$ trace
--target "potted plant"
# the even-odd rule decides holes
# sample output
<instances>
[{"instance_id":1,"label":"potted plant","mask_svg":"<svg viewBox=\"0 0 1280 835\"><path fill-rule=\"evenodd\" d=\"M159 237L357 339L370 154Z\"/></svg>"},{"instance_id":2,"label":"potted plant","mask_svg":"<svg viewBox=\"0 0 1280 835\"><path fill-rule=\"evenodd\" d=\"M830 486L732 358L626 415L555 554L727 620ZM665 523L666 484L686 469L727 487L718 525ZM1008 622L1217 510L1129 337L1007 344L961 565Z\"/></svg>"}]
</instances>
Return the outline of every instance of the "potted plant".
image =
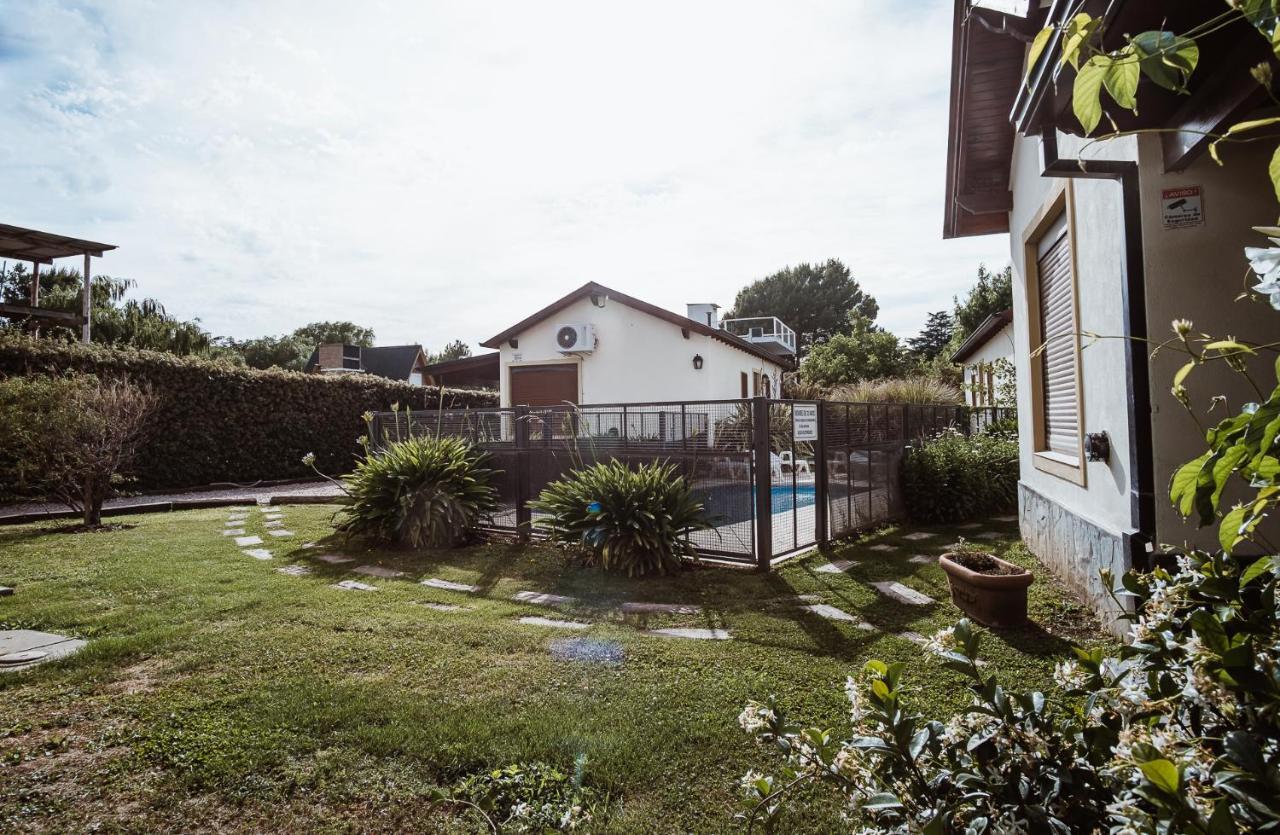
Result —
<instances>
[{"instance_id":1,"label":"potted plant","mask_svg":"<svg viewBox=\"0 0 1280 835\"><path fill-rule=\"evenodd\" d=\"M963 549L941 555L940 566L947 575L953 602L972 619L990 627L1008 627L1022 625L1027 620L1027 590L1034 580L1034 573L991 554Z\"/></svg>"}]
</instances>

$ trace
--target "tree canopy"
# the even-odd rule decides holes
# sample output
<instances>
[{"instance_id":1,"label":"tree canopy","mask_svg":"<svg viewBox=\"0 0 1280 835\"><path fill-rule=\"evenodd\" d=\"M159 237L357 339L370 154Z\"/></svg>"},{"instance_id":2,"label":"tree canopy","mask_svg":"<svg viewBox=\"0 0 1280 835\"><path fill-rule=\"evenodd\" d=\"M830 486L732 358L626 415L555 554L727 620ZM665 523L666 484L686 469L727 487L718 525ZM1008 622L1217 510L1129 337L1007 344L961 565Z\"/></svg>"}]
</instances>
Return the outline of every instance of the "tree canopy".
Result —
<instances>
[{"instance_id":1,"label":"tree canopy","mask_svg":"<svg viewBox=\"0 0 1280 835\"><path fill-rule=\"evenodd\" d=\"M449 343L439 353L434 353L428 352L428 358L430 362L434 363L470 357L472 354L471 349L464 342L455 339Z\"/></svg>"},{"instance_id":2,"label":"tree canopy","mask_svg":"<svg viewBox=\"0 0 1280 835\"><path fill-rule=\"evenodd\" d=\"M868 321L873 321L879 312L875 298L864 292L847 267L837 259L830 259L821 264L802 264L786 268L746 286L737 294L732 310L725 318L742 318L760 316L776 316L796 332L798 355L803 357L815 346L826 342L836 335L851 333L850 316L855 313Z\"/></svg>"},{"instance_id":3,"label":"tree canopy","mask_svg":"<svg viewBox=\"0 0 1280 835\"><path fill-rule=\"evenodd\" d=\"M937 311L929 314L927 322L920 334L907 340L907 344L915 358L923 362L930 362L942 354L950 343L955 327L952 315L945 311Z\"/></svg>"},{"instance_id":4,"label":"tree canopy","mask_svg":"<svg viewBox=\"0 0 1280 835\"><path fill-rule=\"evenodd\" d=\"M375 335L373 330L348 321L325 322L310 323L296 329L290 336L300 341L310 343L312 348L316 345L338 343L363 347L373 347Z\"/></svg>"},{"instance_id":5,"label":"tree canopy","mask_svg":"<svg viewBox=\"0 0 1280 835\"><path fill-rule=\"evenodd\" d=\"M974 332L989 316L1012 307L1012 267L1008 266L997 272L992 272L983 264L979 264L976 283L967 293L963 301L957 297L954 301L954 317L958 340L962 341Z\"/></svg>"},{"instance_id":6,"label":"tree canopy","mask_svg":"<svg viewBox=\"0 0 1280 835\"><path fill-rule=\"evenodd\" d=\"M825 342L813 347L801 365L801 375L807 381L823 386L829 386L905 375L911 365L905 356L897 336L879 327L869 318L856 312L848 318L848 332L837 333Z\"/></svg>"}]
</instances>

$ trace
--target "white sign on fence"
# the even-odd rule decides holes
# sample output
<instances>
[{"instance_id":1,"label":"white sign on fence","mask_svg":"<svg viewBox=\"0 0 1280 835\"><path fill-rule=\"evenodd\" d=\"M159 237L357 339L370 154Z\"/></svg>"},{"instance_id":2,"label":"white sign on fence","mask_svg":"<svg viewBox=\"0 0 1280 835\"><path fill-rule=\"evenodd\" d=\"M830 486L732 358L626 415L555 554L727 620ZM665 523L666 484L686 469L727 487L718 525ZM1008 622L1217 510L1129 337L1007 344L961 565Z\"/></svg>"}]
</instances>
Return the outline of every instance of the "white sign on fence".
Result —
<instances>
[{"instance_id":1,"label":"white sign on fence","mask_svg":"<svg viewBox=\"0 0 1280 835\"><path fill-rule=\"evenodd\" d=\"M793 413L793 441L816 441L818 437L818 406L814 404L796 404L792 405Z\"/></svg>"}]
</instances>

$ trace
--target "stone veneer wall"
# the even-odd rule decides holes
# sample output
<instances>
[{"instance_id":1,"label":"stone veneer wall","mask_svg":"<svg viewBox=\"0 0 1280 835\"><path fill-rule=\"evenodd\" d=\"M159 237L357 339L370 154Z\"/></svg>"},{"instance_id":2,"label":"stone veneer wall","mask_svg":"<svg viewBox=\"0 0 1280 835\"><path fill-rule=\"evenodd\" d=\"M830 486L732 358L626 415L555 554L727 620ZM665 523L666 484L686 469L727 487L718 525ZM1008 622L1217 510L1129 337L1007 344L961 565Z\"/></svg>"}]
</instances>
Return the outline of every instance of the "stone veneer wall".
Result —
<instances>
[{"instance_id":1,"label":"stone veneer wall","mask_svg":"<svg viewBox=\"0 0 1280 835\"><path fill-rule=\"evenodd\" d=\"M1117 635L1126 634L1129 624L1114 617L1119 611L1099 576L1101 569L1108 568L1113 572L1116 587L1129 566L1121 536L1103 529L1035 491L1025 484L1019 483L1019 521L1021 533L1029 549L1056 574L1056 579L1064 583L1101 617L1104 626Z\"/></svg>"}]
</instances>

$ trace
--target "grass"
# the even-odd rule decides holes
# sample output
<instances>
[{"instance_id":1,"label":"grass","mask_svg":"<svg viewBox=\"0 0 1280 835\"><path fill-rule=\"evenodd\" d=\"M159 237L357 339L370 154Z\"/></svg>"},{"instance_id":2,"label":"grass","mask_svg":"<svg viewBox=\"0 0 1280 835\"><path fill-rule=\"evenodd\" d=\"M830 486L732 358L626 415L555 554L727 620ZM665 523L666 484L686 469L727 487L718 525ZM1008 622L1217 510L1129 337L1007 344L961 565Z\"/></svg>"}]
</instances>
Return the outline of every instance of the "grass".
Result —
<instances>
[{"instance_id":1,"label":"grass","mask_svg":"<svg viewBox=\"0 0 1280 835\"><path fill-rule=\"evenodd\" d=\"M908 662L925 713L941 716L968 701L960 681L895 632L929 633L957 620L940 568L908 562L911 554L937 554L967 530L937 527L933 539L915 543L891 528L764 574L705 568L667 579L629 580L574 566L554 548L493 544L448 552L402 553L371 550L333 537L330 507L286 508L292 539L265 543L277 553L273 562L250 559L221 534L225 509L119 518L123 530L62 534L54 523L0 529L0 580L18 586L14 597L0 599L0 627L38 629L87 638L89 646L73 658L0 677L0 831L260 831L477 831L475 820L428 803L424 793L475 771L538 759L569 769L576 755L586 754L588 782L611 797L605 831L735 831L736 779L750 768L769 770L776 761L735 726L743 701L775 692L803 722L845 730L844 678L871 657ZM1043 685L1072 640L1097 641L1082 608L1063 596L1042 568L1030 602L1038 627L986 635L984 654L994 671L1021 687ZM552 658L549 642L582 634L619 642L626 660L614 668ZM783 826L787 832L822 832L841 827L836 804L808 797ZM811 593L880 627L874 634L804 613L788 598ZM700 604L702 613L625 619L612 607L625 600ZM936 606L910 608L886 600L864 582L897 579L939 600ZM692 641L645 636L642 626L727 627L732 641ZM574 633L519 624L525 613L593 621L588 633ZM573 596L580 602L551 609L512 602L511 595L525 588ZM1013 562L1035 567L1008 524L989 523L1004 536L992 549ZM413 581L428 576L480 585L477 596L439 591ZM362 562L405 570L406 579L362 578L345 570ZM376 593L338 591L330 584L351 577L380 587ZM859 561L846 575L815 572L829 558ZM331 567L313 557L343 551L359 562ZM292 562L311 566L311 576L286 576L274 570ZM422 602L464 604L464 611L436 612ZM248 532L263 534L261 517L253 510ZM900 546L890 553L868 549L881 542Z\"/></svg>"}]
</instances>

